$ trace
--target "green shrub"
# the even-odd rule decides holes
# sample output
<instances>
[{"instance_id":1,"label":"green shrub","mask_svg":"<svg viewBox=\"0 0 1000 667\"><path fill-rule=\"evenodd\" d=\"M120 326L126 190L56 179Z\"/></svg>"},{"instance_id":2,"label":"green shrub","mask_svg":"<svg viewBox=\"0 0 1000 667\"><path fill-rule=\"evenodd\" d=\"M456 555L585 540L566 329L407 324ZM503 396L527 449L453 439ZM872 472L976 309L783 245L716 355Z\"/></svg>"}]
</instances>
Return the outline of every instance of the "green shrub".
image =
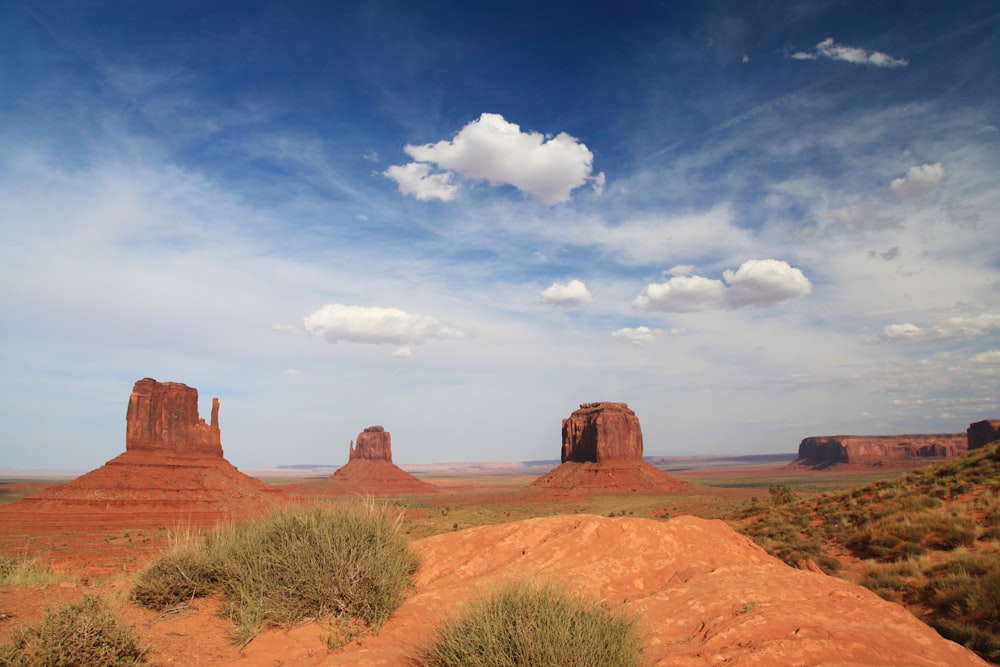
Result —
<instances>
[{"instance_id":1,"label":"green shrub","mask_svg":"<svg viewBox=\"0 0 1000 667\"><path fill-rule=\"evenodd\" d=\"M3 554L0 558L0 586L4 585L27 586L50 583L59 579L47 565L33 558L18 558Z\"/></svg>"},{"instance_id":2,"label":"green shrub","mask_svg":"<svg viewBox=\"0 0 1000 667\"><path fill-rule=\"evenodd\" d=\"M133 634L133 628L122 624L105 601L98 597L86 595L79 602L46 613L41 623L16 632L7 644L0 646L0 665L7 667L126 667L145 664L146 649L139 646Z\"/></svg>"},{"instance_id":3,"label":"green shrub","mask_svg":"<svg viewBox=\"0 0 1000 667\"><path fill-rule=\"evenodd\" d=\"M535 667L637 667L641 664L641 647L635 623L618 613L591 606L551 585L537 585L515 582L501 587L490 595L473 602L463 616L441 627L429 645L421 651L416 664L422 667L511 667L517 665L529 665Z\"/></svg>"},{"instance_id":4,"label":"green shrub","mask_svg":"<svg viewBox=\"0 0 1000 667\"><path fill-rule=\"evenodd\" d=\"M379 627L399 604L418 563L401 532L399 519L386 508L369 504L353 506L318 507L282 510L260 520L219 529L205 535L201 544L171 552L139 574L132 595L136 602L159 609L215 590L223 594L226 612L234 625L234 639L240 642L251 637L264 625L287 626L304 619L329 615L357 619L371 627Z\"/></svg>"}]
</instances>

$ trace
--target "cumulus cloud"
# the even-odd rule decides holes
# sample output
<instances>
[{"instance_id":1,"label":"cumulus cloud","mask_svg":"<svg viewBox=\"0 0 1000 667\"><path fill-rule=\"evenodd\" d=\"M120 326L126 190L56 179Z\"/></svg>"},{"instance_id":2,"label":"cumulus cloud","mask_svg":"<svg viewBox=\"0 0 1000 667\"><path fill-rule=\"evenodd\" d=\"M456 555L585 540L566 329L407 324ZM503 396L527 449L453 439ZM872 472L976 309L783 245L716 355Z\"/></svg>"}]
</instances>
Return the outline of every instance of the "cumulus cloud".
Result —
<instances>
[{"instance_id":1,"label":"cumulus cloud","mask_svg":"<svg viewBox=\"0 0 1000 667\"><path fill-rule=\"evenodd\" d=\"M592 296L584 283L579 280L574 279L564 284L555 282L549 287L539 293L548 304L562 307L577 307L589 304L592 300Z\"/></svg>"},{"instance_id":2,"label":"cumulus cloud","mask_svg":"<svg viewBox=\"0 0 1000 667\"><path fill-rule=\"evenodd\" d=\"M432 339L464 338L464 332L446 325L429 316L409 313L399 309L391 308L354 306L341 304L327 304L303 318L306 331L334 343L341 341L372 344L392 344L402 346L422 343Z\"/></svg>"},{"instance_id":3,"label":"cumulus cloud","mask_svg":"<svg viewBox=\"0 0 1000 667\"><path fill-rule=\"evenodd\" d=\"M801 60L815 60L822 57L851 63L879 67L894 68L908 65L908 60L904 58L896 58L879 51L872 51L859 47L855 47L837 44L832 37L821 41L812 51L797 51L790 56L794 59Z\"/></svg>"},{"instance_id":4,"label":"cumulus cloud","mask_svg":"<svg viewBox=\"0 0 1000 667\"><path fill-rule=\"evenodd\" d=\"M491 185L511 185L542 203L553 204L569 200L573 189L582 185L591 177L593 154L587 146L563 131L551 138L536 132L522 132L519 125L509 122L500 114L484 113L478 119L470 122L451 139L423 145L408 145L403 149L416 162L400 167L391 167L383 173L399 182L401 193L418 195L413 183L426 187L433 193L442 192L448 196L429 195L422 198L452 199L455 186L450 184L450 174L455 173L471 179L487 181ZM595 193L603 189L605 178L602 172L593 177ZM431 175L430 168L432 164L445 171ZM426 180L444 177L439 181L425 184Z\"/></svg>"},{"instance_id":5,"label":"cumulus cloud","mask_svg":"<svg viewBox=\"0 0 1000 667\"><path fill-rule=\"evenodd\" d=\"M899 197L910 197L919 195L940 185L945 175L945 171L941 161L933 164L925 164L911 167L905 176L893 180L889 187L891 193Z\"/></svg>"},{"instance_id":6,"label":"cumulus cloud","mask_svg":"<svg viewBox=\"0 0 1000 667\"><path fill-rule=\"evenodd\" d=\"M412 194L419 200L424 201L434 199L448 201L454 198L458 186L451 183L451 173L447 172L432 173L429 165L417 162L413 162L405 165L397 165L391 166L382 174L396 181L400 192L404 194Z\"/></svg>"},{"instance_id":7,"label":"cumulus cloud","mask_svg":"<svg viewBox=\"0 0 1000 667\"><path fill-rule=\"evenodd\" d=\"M726 270L723 275L730 288L727 295L729 307L737 309L749 306L754 307L766 307L780 304L795 298L805 296L811 292L812 284L800 269L790 266L787 262L771 259L754 259L745 261L736 271Z\"/></svg>"},{"instance_id":8,"label":"cumulus cloud","mask_svg":"<svg viewBox=\"0 0 1000 667\"><path fill-rule=\"evenodd\" d=\"M611 337L616 339L635 344L643 344L652 343L659 335L663 333L661 329L652 329L646 326L640 326L633 328L621 328L611 333Z\"/></svg>"},{"instance_id":9,"label":"cumulus cloud","mask_svg":"<svg viewBox=\"0 0 1000 667\"><path fill-rule=\"evenodd\" d=\"M694 312L712 308L724 303L726 288L722 281L699 276L675 276L663 283L648 285L633 302L634 307L644 310L667 312Z\"/></svg>"},{"instance_id":10,"label":"cumulus cloud","mask_svg":"<svg viewBox=\"0 0 1000 667\"><path fill-rule=\"evenodd\" d=\"M881 337L882 341L895 342L909 340L938 340L967 339L980 337L1000 331L1000 314L991 314L987 313L973 317L952 317L930 327L923 327L910 323L890 324L884 328Z\"/></svg>"},{"instance_id":11,"label":"cumulus cloud","mask_svg":"<svg viewBox=\"0 0 1000 667\"><path fill-rule=\"evenodd\" d=\"M787 262L771 259L753 259L743 262L735 271L727 269L722 273L725 281L694 275L676 275L663 283L648 285L633 302L633 306L638 309L664 312L694 312L715 308L738 309L746 307L768 307L778 305L794 298L805 296L811 292L812 284L800 269L790 266Z\"/></svg>"}]
</instances>

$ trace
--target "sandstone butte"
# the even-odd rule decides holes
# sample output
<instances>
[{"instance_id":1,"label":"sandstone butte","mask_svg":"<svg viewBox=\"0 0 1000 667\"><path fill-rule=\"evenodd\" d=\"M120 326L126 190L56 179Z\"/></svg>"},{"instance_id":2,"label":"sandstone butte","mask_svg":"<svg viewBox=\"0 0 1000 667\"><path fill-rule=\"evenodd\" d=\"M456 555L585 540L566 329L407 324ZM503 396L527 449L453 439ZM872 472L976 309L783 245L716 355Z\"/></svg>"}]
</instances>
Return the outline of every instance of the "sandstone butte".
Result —
<instances>
[{"instance_id":1,"label":"sandstone butte","mask_svg":"<svg viewBox=\"0 0 1000 667\"><path fill-rule=\"evenodd\" d=\"M648 664L655 667L850 665L856 666L981 667L987 664L967 649L945 639L904 609L857 585L821 573L791 568L720 521L681 516L665 522L642 518L608 518L589 515L563 515L479 527L432 536L412 543L422 562L404 602L377 633L328 656L321 648L330 628L317 623L286 631L267 631L243 650L243 658L234 656L213 664L268 667L280 661L305 667L393 667L404 666L440 623L460 613L470 601L506 580L518 578L552 582L594 604L601 604L635 618L644 640ZM177 615L156 624L165 635L177 630L172 624L186 622Z\"/></svg>"},{"instance_id":2,"label":"sandstone butte","mask_svg":"<svg viewBox=\"0 0 1000 667\"><path fill-rule=\"evenodd\" d=\"M149 377L136 382L130 396L126 417L126 451L98 468L62 485L55 486L6 506L0 514L0 531L16 531L18 522L26 522L36 529L46 526L55 529L63 525L78 530L117 527L199 527L268 510L288 500L285 493L238 470L224 458L218 418L219 400L214 398L210 424L198 417L198 390L176 382L159 383Z\"/></svg>"},{"instance_id":3,"label":"sandstone butte","mask_svg":"<svg viewBox=\"0 0 1000 667\"><path fill-rule=\"evenodd\" d=\"M980 448L997 440L1000 440L1000 420L984 420L970 424L967 430L968 449L972 450Z\"/></svg>"},{"instance_id":4,"label":"sandstone butte","mask_svg":"<svg viewBox=\"0 0 1000 667\"><path fill-rule=\"evenodd\" d=\"M672 492L688 488L688 484L675 478L643 460L643 442L640 424L636 415L625 403L613 402L582 403L562 424L561 465L533 482L532 487L545 489L558 494L573 494L637 492L641 493Z\"/></svg>"},{"instance_id":5,"label":"sandstone butte","mask_svg":"<svg viewBox=\"0 0 1000 667\"><path fill-rule=\"evenodd\" d=\"M891 465L908 462L921 462L928 464L936 460L961 456L969 450L967 433L948 434L925 434L861 436L857 435L813 436L804 438L799 445L797 458L790 466L825 468L836 466L876 466Z\"/></svg>"},{"instance_id":6,"label":"sandstone butte","mask_svg":"<svg viewBox=\"0 0 1000 667\"><path fill-rule=\"evenodd\" d=\"M401 469L392 462L391 435L381 426L368 426L350 443L349 462L321 483L305 483L291 488L297 493L305 495L405 495L438 493L438 488Z\"/></svg>"}]
</instances>

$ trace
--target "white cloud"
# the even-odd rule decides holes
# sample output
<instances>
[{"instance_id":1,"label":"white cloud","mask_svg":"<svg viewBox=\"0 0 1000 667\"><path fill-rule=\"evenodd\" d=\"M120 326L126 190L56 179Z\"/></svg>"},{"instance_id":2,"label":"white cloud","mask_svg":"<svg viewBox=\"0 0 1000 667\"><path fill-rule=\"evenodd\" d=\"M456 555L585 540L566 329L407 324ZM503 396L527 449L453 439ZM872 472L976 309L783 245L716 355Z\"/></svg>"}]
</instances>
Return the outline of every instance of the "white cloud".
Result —
<instances>
[{"instance_id":1,"label":"white cloud","mask_svg":"<svg viewBox=\"0 0 1000 667\"><path fill-rule=\"evenodd\" d=\"M391 166L382 174L396 181L400 192L404 194L412 194L419 200L439 199L445 201L453 200L458 186L451 183L451 173L445 172L431 174L431 169L429 165L417 162L413 162L405 165L397 165Z\"/></svg>"},{"instance_id":2,"label":"white cloud","mask_svg":"<svg viewBox=\"0 0 1000 667\"><path fill-rule=\"evenodd\" d=\"M643 344L652 343L663 331L659 329L653 329L643 326L632 328L621 328L611 333L611 337L617 339L636 344Z\"/></svg>"},{"instance_id":3,"label":"white cloud","mask_svg":"<svg viewBox=\"0 0 1000 667\"><path fill-rule=\"evenodd\" d=\"M813 51L797 51L790 56L794 59L803 60L815 60L821 57L857 64L879 67L893 68L906 66L909 61L904 58L896 58L879 51L872 51L859 47L855 47L838 44L831 38L827 38L816 45Z\"/></svg>"},{"instance_id":4,"label":"white cloud","mask_svg":"<svg viewBox=\"0 0 1000 667\"><path fill-rule=\"evenodd\" d=\"M787 262L771 259L751 259L742 263L736 271L726 269L723 274L728 287L720 280L700 276L676 275L663 283L648 285L632 303L638 309L666 312L692 312L716 308L738 309L746 307L766 307L778 305L794 298L805 296L811 292L812 284L800 269L790 266ZM680 270L687 274L689 267L680 266L670 270L672 274Z\"/></svg>"},{"instance_id":5,"label":"white cloud","mask_svg":"<svg viewBox=\"0 0 1000 667\"><path fill-rule=\"evenodd\" d=\"M633 302L634 307L644 310L667 312L693 312L714 308L725 301L726 289L722 281L698 276L675 276L663 283L648 285Z\"/></svg>"},{"instance_id":6,"label":"white cloud","mask_svg":"<svg viewBox=\"0 0 1000 667\"><path fill-rule=\"evenodd\" d=\"M910 323L892 324L885 327L881 338L886 341L915 340L947 340L976 338L1000 331L1000 314L984 314L973 317L951 317L931 327L921 327Z\"/></svg>"},{"instance_id":7,"label":"white cloud","mask_svg":"<svg viewBox=\"0 0 1000 667\"><path fill-rule=\"evenodd\" d=\"M563 307L576 307L585 305L591 303L593 297L584 283L579 280L574 279L565 284L559 283L554 283L540 293L546 302L552 305Z\"/></svg>"},{"instance_id":8,"label":"white cloud","mask_svg":"<svg viewBox=\"0 0 1000 667\"><path fill-rule=\"evenodd\" d=\"M925 164L911 167L905 176L892 180L889 189L892 194L901 197L915 196L939 186L944 178L945 171L941 161L933 164Z\"/></svg>"},{"instance_id":9,"label":"white cloud","mask_svg":"<svg viewBox=\"0 0 1000 667\"><path fill-rule=\"evenodd\" d=\"M422 343L430 339L464 338L464 332L448 326L429 316L413 314L394 308L352 306L341 304L327 304L303 318L306 331L334 343L341 341L372 344L393 344L403 346Z\"/></svg>"},{"instance_id":10,"label":"white cloud","mask_svg":"<svg viewBox=\"0 0 1000 667\"><path fill-rule=\"evenodd\" d=\"M485 180L492 185L510 184L544 204L554 204L568 200L573 189L586 183L592 169L593 154L586 146L564 131L550 138L536 132L522 132L518 125L507 121L499 114L483 113L480 118L469 123L449 141L443 140L434 144L408 145L403 149L409 156L429 170L428 163L472 179ZM595 177L595 190L604 187L603 173ZM399 180L393 171L396 167L390 167L386 174Z\"/></svg>"},{"instance_id":11,"label":"white cloud","mask_svg":"<svg viewBox=\"0 0 1000 667\"><path fill-rule=\"evenodd\" d=\"M592 178L593 184L592 186L595 196L600 197L605 187L606 183L606 177L604 172L600 172Z\"/></svg>"},{"instance_id":12,"label":"white cloud","mask_svg":"<svg viewBox=\"0 0 1000 667\"><path fill-rule=\"evenodd\" d=\"M990 350L981 353L973 357L972 361L978 364L989 365L1000 365L1000 350Z\"/></svg>"},{"instance_id":13,"label":"white cloud","mask_svg":"<svg viewBox=\"0 0 1000 667\"><path fill-rule=\"evenodd\" d=\"M396 358L408 358L412 356L413 352L411 346L402 346L393 351L392 356Z\"/></svg>"},{"instance_id":14,"label":"white cloud","mask_svg":"<svg viewBox=\"0 0 1000 667\"><path fill-rule=\"evenodd\" d=\"M790 266L787 262L771 259L752 259L745 262L735 271L728 270L724 271L724 277L730 288L727 295L729 307L738 309L749 306L756 307L766 307L780 304L792 299L808 295L811 291L812 284L800 269Z\"/></svg>"}]
</instances>

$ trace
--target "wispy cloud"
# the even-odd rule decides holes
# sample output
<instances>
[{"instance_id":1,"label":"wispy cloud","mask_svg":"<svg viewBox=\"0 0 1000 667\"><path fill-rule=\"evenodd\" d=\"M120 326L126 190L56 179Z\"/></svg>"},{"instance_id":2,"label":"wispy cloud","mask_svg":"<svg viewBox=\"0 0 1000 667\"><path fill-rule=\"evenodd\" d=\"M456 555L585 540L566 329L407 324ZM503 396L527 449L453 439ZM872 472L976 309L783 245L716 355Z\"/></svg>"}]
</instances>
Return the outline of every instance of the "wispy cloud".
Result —
<instances>
[{"instance_id":1,"label":"wispy cloud","mask_svg":"<svg viewBox=\"0 0 1000 667\"><path fill-rule=\"evenodd\" d=\"M818 43L812 51L796 51L790 56L794 59L801 60L815 60L819 58L823 58L876 67L893 68L906 66L910 62L906 59L894 57L882 52L868 50L860 47L848 46L836 43L831 36Z\"/></svg>"}]
</instances>

